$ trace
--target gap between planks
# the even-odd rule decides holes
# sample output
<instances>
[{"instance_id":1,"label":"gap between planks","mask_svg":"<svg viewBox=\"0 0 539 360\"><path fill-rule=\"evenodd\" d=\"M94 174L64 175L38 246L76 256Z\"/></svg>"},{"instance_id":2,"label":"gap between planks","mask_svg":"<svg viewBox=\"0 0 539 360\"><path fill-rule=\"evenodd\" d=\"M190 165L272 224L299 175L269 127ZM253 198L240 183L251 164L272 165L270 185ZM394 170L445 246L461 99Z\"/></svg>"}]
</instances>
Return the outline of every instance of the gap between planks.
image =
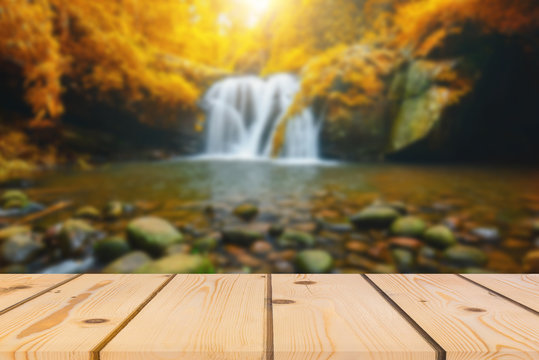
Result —
<instances>
[{"instance_id":1,"label":"gap between planks","mask_svg":"<svg viewBox=\"0 0 539 360\"><path fill-rule=\"evenodd\" d=\"M436 353L436 360L446 360L446 352L440 344L435 340L403 309L387 294L379 287L365 274L361 274L362 277L393 307L424 339L427 342L432 346Z\"/></svg>"},{"instance_id":2,"label":"gap between planks","mask_svg":"<svg viewBox=\"0 0 539 360\"><path fill-rule=\"evenodd\" d=\"M17 302L3 309L0 309L0 315L7 313L7 312L16 308L40 296L61 286L81 276L83 274L75 274L75 275L61 281L44 289Z\"/></svg>"},{"instance_id":3,"label":"gap between planks","mask_svg":"<svg viewBox=\"0 0 539 360\"><path fill-rule=\"evenodd\" d=\"M138 308L134 311L115 329L100 343L92 350L91 355L91 360L100 360L101 356L100 355L101 350L120 332L124 329L131 320L136 317L149 302L165 287L169 284L176 275L177 274L168 274L169 278L162 284L150 294L150 295L144 302L140 304Z\"/></svg>"}]
</instances>

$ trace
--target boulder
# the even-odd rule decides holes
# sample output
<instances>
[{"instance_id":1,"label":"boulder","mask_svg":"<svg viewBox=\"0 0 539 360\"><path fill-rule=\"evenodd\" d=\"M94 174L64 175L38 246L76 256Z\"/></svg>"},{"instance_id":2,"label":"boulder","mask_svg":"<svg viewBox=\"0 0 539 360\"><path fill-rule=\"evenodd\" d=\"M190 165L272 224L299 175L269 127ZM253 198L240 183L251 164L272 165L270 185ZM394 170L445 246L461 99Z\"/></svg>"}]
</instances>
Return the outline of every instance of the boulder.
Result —
<instances>
[{"instance_id":1,"label":"boulder","mask_svg":"<svg viewBox=\"0 0 539 360\"><path fill-rule=\"evenodd\" d=\"M143 250L153 256L157 257L163 255L167 247L173 244L183 242L183 235L171 224L167 221L157 217L140 217L130 222L127 226L127 235L128 241L133 248Z\"/></svg>"},{"instance_id":2,"label":"boulder","mask_svg":"<svg viewBox=\"0 0 539 360\"><path fill-rule=\"evenodd\" d=\"M350 221L357 229L361 230L375 228L386 228L390 226L395 220L399 218L400 214L394 208L386 206L377 206L373 207L369 207L350 217Z\"/></svg>"},{"instance_id":3,"label":"boulder","mask_svg":"<svg viewBox=\"0 0 539 360\"><path fill-rule=\"evenodd\" d=\"M219 244L219 240L217 238L213 237L204 237L198 239L194 241L193 245L194 249L200 252L207 252L215 250Z\"/></svg>"},{"instance_id":4,"label":"boulder","mask_svg":"<svg viewBox=\"0 0 539 360\"><path fill-rule=\"evenodd\" d=\"M528 273L539 273L539 249L535 249L537 250L532 250L527 253L526 254L523 260L524 271Z\"/></svg>"},{"instance_id":5,"label":"boulder","mask_svg":"<svg viewBox=\"0 0 539 360\"><path fill-rule=\"evenodd\" d=\"M425 222L419 218L412 216L406 216L398 219L391 225L391 233L397 236L412 237L421 237L425 230L426 226Z\"/></svg>"},{"instance_id":6,"label":"boulder","mask_svg":"<svg viewBox=\"0 0 539 360\"><path fill-rule=\"evenodd\" d=\"M487 263L488 259L486 253L479 249L471 246L461 245L455 245L445 250L443 254L443 259L448 263L455 266L460 267L482 267Z\"/></svg>"},{"instance_id":7,"label":"boulder","mask_svg":"<svg viewBox=\"0 0 539 360\"><path fill-rule=\"evenodd\" d=\"M229 227L222 230L222 236L225 243L237 244L243 246L249 246L257 240L265 238L264 236L260 231L252 230L247 228L235 227Z\"/></svg>"},{"instance_id":8,"label":"boulder","mask_svg":"<svg viewBox=\"0 0 539 360\"><path fill-rule=\"evenodd\" d=\"M19 190L6 190L2 195L0 199L0 204L3 208L8 209L19 208L23 208L29 204L29 199L27 195L23 192Z\"/></svg>"},{"instance_id":9,"label":"boulder","mask_svg":"<svg viewBox=\"0 0 539 360\"><path fill-rule=\"evenodd\" d=\"M296 258L296 265L299 270L306 273L326 273L332 270L334 262L333 257L327 251L321 250L304 250L299 252Z\"/></svg>"},{"instance_id":10,"label":"boulder","mask_svg":"<svg viewBox=\"0 0 539 360\"><path fill-rule=\"evenodd\" d=\"M168 256L148 263L136 270L137 273L155 273L171 274L179 273L177 274L192 273L211 273L215 271L212 264L208 258L197 254L190 255L181 253Z\"/></svg>"},{"instance_id":11,"label":"boulder","mask_svg":"<svg viewBox=\"0 0 539 360\"><path fill-rule=\"evenodd\" d=\"M117 237L110 237L99 241L94 244L94 253L97 260L101 262L106 263L110 262L130 252L131 249L129 245L123 238Z\"/></svg>"},{"instance_id":12,"label":"boulder","mask_svg":"<svg viewBox=\"0 0 539 360\"><path fill-rule=\"evenodd\" d=\"M457 244L457 241L451 230L447 227L443 225L437 225L427 229L423 236L426 243L434 247L443 249Z\"/></svg>"},{"instance_id":13,"label":"boulder","mask_svg":"<svg viewBox=\"0 0 539 360\"><path fill-rule=\"evenodd\" d=\"M101 218L101 214L99 210L96 208L92 206L85 206L80 208L76 211L75 216L77 218L92 220L97 220Z\"/></svg>"},{"instance_id":14,"label":"boulder","mask_svg":"<svg viewBox=\"0 0 539 360\"><path fill-rule=\"evenodd\" d=\"M62 225L58 235L59 245L64 256L80 256L86 253L89 249L97 233L97 231L88 223L84 220L78 219L70 219L65 221Z\"/></svg>"},{"instance_id":15,"label":"boulder","mask_svg":"<svg viewBox=\"0 0 539 360\"><path fill-rule=\"evenodd\" d=\"M244 203L239 205L233 210L234 215L241 219L245 221L250 221L254 219L258 214L259 211L257 206L251 203Z\"/></svg>"},{"instance_id":16,"label":"boulder","mask_svg":"<svg viewBox=\"0 0 539 360\"><path fill-rule=\"evenodd\" d=\"M316 243L315 237L308 233L298 231L288 230L281 235L277 241L278 246L285 248L311 247L313 247Z\"/></svg>"},{"instance_id":17,"label":"boulder","mask_svg":"<svg viewBox=\"0 0 539 360\"><path fill-rule=\"evenodd\" d=\"M133 273L138 269L152 261L151 257L145 253L141 251L135 251L127 254L117 259L113 262L107 265L102 271L104 273L116 273L120 274Z\"/></svg>"},{"instance_id":18,"label":"boulder","mask_svg":"<svg viewBox=\"0 0 539 360\"><path fill-rule=\"evenodd\" d=\"M4 263L13 264L26 264L34 259L43 249L43 245L33 239L31 233L18 233L3 241L0 247L0 255Z\"/></svg>"}]
</instances>

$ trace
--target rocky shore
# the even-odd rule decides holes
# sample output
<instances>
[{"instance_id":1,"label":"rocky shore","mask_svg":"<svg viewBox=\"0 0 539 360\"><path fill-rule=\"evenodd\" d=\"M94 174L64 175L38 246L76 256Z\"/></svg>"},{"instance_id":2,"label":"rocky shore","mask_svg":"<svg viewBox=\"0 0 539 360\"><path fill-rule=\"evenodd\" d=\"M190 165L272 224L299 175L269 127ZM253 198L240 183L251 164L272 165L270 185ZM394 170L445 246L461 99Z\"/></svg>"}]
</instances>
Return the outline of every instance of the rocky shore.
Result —
<instances>
[{"instance_id":1,"label":"rocky shore","mask_svg":"<svg viewBox=\"0 0 539 360\"><path fill-rule=\"evenodd\" d=\"M326 191L315 192L308 203L291 200L281 200L270 206L260 205L255 200L243 199L228 203L193 202L168 208L162 204L142 201L130 204L112 200L102 208L88 204L77 207L65 202L45 206L32 201L24 191L6 190L0 200L0 273L48 272L171 273L290 273L294 272L317 273L375 273L410 272L445 273L498 272L502 273L539 272L539 219L532 217L510 229L500 229L490 224L480 224L470 220L456 201L441 201L427 208L396 201L384 201L372 194L360 194L354 199L343 198L342 194Z\"/></svg>"}]
</instances>

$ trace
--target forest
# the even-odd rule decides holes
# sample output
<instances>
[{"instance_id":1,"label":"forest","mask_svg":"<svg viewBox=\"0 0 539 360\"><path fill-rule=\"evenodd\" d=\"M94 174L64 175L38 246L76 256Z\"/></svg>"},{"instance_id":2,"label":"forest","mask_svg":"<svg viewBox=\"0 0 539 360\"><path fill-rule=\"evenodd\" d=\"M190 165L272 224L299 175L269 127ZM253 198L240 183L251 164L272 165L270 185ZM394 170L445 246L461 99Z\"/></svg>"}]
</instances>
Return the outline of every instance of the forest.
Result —
<instances>
[{"instance_id":1,"label":"forest","mask_svg":"<svg viewBox=\"0 0 539 360\"><path fill-rule=\"evenodd\" d=\"M0 217L0 271L8 272L87 268L98 272L113 260L133 254L143 266L122 268L124 272L164 270L158 266L170 266L178 271L236 271L287 272L370 271L381 272L487 270L497 272L538 271L539 267L539 167L539 112L536 103L539 93L539 4L534 0L157 0L150 3L139 0L0 0L0 189L3 193ZM74 268L53 268L62 261L70 261ZM288 160L296 165L277 165ZM166 262L177 255L181 261Z\"/></svg>"}]
</instances>

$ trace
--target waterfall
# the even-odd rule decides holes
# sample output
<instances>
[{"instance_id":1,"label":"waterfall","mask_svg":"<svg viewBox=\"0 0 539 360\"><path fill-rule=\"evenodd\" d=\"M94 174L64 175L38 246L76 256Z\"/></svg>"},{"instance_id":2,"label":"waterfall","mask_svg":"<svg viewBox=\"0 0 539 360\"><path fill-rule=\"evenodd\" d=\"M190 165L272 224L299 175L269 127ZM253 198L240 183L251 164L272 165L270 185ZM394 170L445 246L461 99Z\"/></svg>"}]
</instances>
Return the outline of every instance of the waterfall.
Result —
<instances>
[{"instance_id":1,"label":"waterfall","mask_svg":"<svg viewBox=\"0 0 539 360\"><path fill-rule=\"evenodd\" d=\"M206 156L224 156L234 158L267 158L271 156L273 140L278 124L282 121L296 94L299 90L299 81L295 76L288 74L278 74L265 79L252 76L233 77L222 80L213 85L205 95L202 103L207 113L206 132ZM281 157L289 159L317 159L319 150L318 139L320 123L315 117L312 109L307 108L300 114L292 118L288 122Z\"/></svg>"}]
</instances>

